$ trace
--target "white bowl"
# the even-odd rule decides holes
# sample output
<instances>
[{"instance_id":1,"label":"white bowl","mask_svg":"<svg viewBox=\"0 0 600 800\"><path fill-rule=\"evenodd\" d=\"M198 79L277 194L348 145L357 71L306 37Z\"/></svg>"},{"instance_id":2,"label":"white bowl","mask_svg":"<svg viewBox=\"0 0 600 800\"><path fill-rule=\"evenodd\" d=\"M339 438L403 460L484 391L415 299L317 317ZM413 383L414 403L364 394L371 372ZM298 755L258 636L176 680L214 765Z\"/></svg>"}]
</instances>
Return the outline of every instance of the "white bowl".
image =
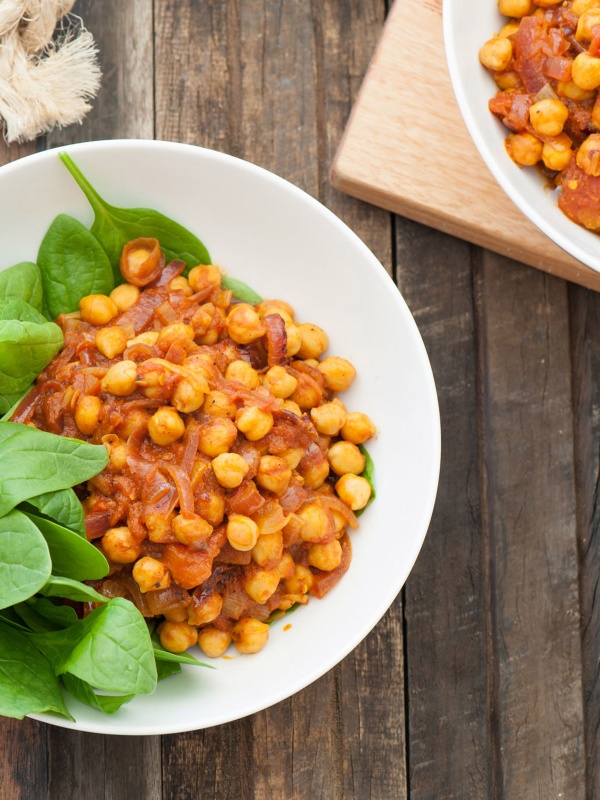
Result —
<instances>
[{"instance_id":1,"label":"white bowl","mask_svg":"<svg viewBox=\"0 0 600 800\"><path fill-rule=\"evenodd\" d=\"M496 0L443 0L443 21L445 46L450 76L459 107L471 136L484 161L502 188L522 212L545 234L568 253L590 268L600 272L600 240L597 235L568 219L558 207L556 194L546 188L543 179L534 168L521 168L512 161L505 150L504 142L509 131L488 109L488 101L497 93L497 87L491 75L479 62L478 53L483 43L496 34L508 20L498 12Z\"/></svg>"},{"instance_id":2,"label":"white bowl","mask_svg":"<svg viewBox=\"0 0 600 800\"><path fill-rule=\"evenodd\" d=\"M439 414L434 383L425 348L406 304L378 261L352 231L321 204L291 184L258 167L226 155L188 145L132 140L89 143L65 147L102 196L115 205L155 207L183 224L203 240L216 263L266 297L284 298L293 304L299 318L322 326L330 335L330 353L348 357L357 367L358 377L343 398L350 409L366 411L378 425L379 435L367 445L375 462L377 498L360 519L360 529L352 534L353 558L349 572L324 600L312 599L308 605L273 625L267 647L257 655L218 659L213 670L184 666L183 672L162 682L152 696L139 697L109 717L68 698L75 724L46 714L35 717L68 728L110 734L163 734L203 728L230 721L265 708L297 692L332 668L370 632L400 591L414 563L425 536L436 495L440 454ZM55 215L64 211L91 225L92 214L86 200L53 150L25 158L0 168L0 213L1 269L21 260L35 260L40 241Z\"/></svg>"}]
</instances>

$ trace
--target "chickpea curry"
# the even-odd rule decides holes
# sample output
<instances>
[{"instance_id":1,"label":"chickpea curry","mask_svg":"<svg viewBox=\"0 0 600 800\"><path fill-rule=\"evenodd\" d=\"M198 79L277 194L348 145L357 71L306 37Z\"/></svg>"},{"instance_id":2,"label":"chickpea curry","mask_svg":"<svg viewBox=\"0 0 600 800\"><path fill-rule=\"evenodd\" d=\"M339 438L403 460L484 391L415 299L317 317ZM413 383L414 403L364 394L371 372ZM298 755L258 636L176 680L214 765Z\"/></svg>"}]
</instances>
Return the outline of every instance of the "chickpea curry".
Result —
<instances>
[{"instance_id":1,"label":"chickpea curry","mask_svg":"<svg viewBox=\"0 0 600 800\"><path fill-rule=\"evenodd\" d=\"M498 0L499 12L509 18L502 29L481 47L478 58L492 74L499 90L489 103L489 108L511 132L507 135L506 148L509 155L519 166L539 166L559 191L558 206L571 220L591 230L600 230L600 48L600 0Z\"/></svg>"},{"instance_id":2,"label":"chickpea curry","mask_svg":"<svg viewBox=\"0 0 600 800\"><path fill-rule=\"evenodd\" d=\"M221 657L232 642L240 653L258 653L268 640L270 616L323 596L342 578L352 560L348 529L358 528L356 514L371 500L371 485L364 476L365 456L359 447L376 433L374 424L366 414L347 410L337 394L349 387L356 375L353 365L343 357L323 356L328 347L328 335L315 324L297 322L292 306L278 299L252 304L236 301L223 285L218 266L197 265L184 277L184 261L166 262L157 239L133 240L124 247L119 268L125 281L109 294L83 296L77 312L57 317L66 342L18 407L11 419L51 432L107 446L109 466L77 490L84 507L87 538L101 550L111 566L107 578L89 583L104 597L123 597L133 601L146 618L158 618L161 644L170 652L182 652L197 642L207 657Z\"/></svg>"}]
</instances>

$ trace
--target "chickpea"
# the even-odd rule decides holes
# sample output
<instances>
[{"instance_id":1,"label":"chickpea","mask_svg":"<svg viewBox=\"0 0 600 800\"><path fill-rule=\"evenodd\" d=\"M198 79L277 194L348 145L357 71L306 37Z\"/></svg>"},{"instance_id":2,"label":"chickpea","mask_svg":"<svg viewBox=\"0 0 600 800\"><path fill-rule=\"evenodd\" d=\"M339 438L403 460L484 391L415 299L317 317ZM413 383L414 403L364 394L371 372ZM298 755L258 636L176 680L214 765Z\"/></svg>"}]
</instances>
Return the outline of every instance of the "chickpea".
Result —
<instances>
[{"instance_id":1,"label":"chickpea","mask_svg":"<svg viewBox=\"0 0 600 800\"><path fill-rule=\"evenodd\" d=\"M507 38L516 34L519 29L520 22L514 21L510 21L503 26L499 32L498 36L503 38Z\"/></svg>"},{"instance_id":2,"label":"chickpea","mask_svg":"<svg viewBox=\"0 0 600 800\"><path fill-rule=\"evenodd\" d=\"M170 402L180 413L191 413L197 410L203 405L205 397L209 390L209 386L205 378L201 374L197 374L192 378L182 378L177 384L171 396Z\"/></svg>"},{"instance_id":3,"label":"chickpea","mask_svg":"<svg viewBox=\"0 0 600 800\"><path fill-rule=\"evenodd\" d=\"M134 409L129 412L122 423L118 427L119 435L126 439L136 430L141 427L146 425L150 415L148 412L142 409Z\"/></svg>"},{"instance_id":4,"label":"chickpea","mask_svg":"<svg viewBox=\"0 0 600 800\"><path fill-rule=\"evenodd\" d=\"M127 463L127 446L126 441L118 440L108 444L106 441L105 443L109 452L109 462L112 467L117 470L123 470Z\"/></svg>"},{"instance_id":5,"label":"chickpea","mask_svg":"<svg viewBox=\"0 0 600 800\"><path fill-rule=\"evenodd\" d=\"M171 345L176 344L180 344L184 347L194 340L195 332L191 325L181 322L175 322L165 326L159 333L157 338L156 345L160 348L162 352L166 353Z\"/></svg>"},{"instance_id":6,"label":"chickpea","mask_svg":"<svg viewBox=\"0 0 600 800\"><path fill-rule=\"evenodd\" d=\"M211 422L202 427L200 432L198 448L203 454L213 458L228 451L237 438L238 430L232 420L227 417L214 417Z\"/></svg>"},{"instance_id":7,"label":"chickpea","mask_svg":"<svg viewBox=\"0 0 600 800\"><path fill-rule=\"evenodd\" d=\"M162 623L158 626L158 631L162 647L166 650L173 653L181 653L196 644L198 639L198 632L196 628L186 622L180 622L176 623L167 621Z\"/></svg>"},{"instance_id":8,"label":"chickpea","mask_svg":"<svg viewBox=\"0 0 600 800\"><path fill-rule=\"evenodd\" d=\"M290 396L295 390L297 386L297 379L292 375L290 375L284 367L276 365L270 368L266 373L263 380L264 386L268 388L273 395L278 398L284 399Z\"/></svg>"},{"instance_id":9,"label":"chickpea","mask_svg":"<svg viewBox=\"0 0 600 800\"><path fill-rule=\"evenodd\" d=\"M366 414L359 412L352 412L347 415L346 420L341 429L341 434L344 439L357 445L362 444L376 434L376 428L374 424Z\"/></svg>"},{"instance_id":10,"label":"chickpea","mask_svg":"<svg viewBox=\"0 0 600 800\"><path fill-rule=\"evenodd\" d=\"M194 292L199 292L209 287L217 290L221 285L222 276L218 267L214 265L199 265L191 269L188 275L188 281L190 286Z\"/></svg>"},{"instance_id":11,"label":"chickpea","mask_svg":"<svg viewBox=\"0 0 600 800\"><path fill-rule=\"evenodd\" d=\"M318 385L305 374L300 374L298 380L297 388L291 396L290 399L298 404L301 409L311 409L318 405L322 400L322 392Z\"/></svg>"},{"instance_id":12,"label":"chickpea","mask_svg":"<svg viewBox=\"0 0 600 800\"><path fill-rule=\"evenodd\" d=\"M135 563L132 571L132 575L139 587L142 593L155 590L169 588L171 580L170 572L167 569L160 561L149 556L144 556Z\"/></svg>"},{"instance_id":13,"label":"chickpea","mask_svg":"<svg viewBox=\"0 0 600 800\"><path fill-rule=\"evenodd\" d=\"M291 357L299 353L299 351L302 345L302 334L299 326L292 322L285 322L286 338L286 356Z\"/></svg>"},{"instance_id":14,"label":"chickpea","mask_svg":"<svg viewBox=\"0 0 600 800\"><path fill-rule=\"evenodd\" d=\"M274 593L279 585L280 577L276 570L258 569L253 569L247 577L244 585L246 593L257 603L263 605Z\"/></svg>"},{"instance_id":15,"label":"chickpea","mask_svg":"<svg viewBox=\"0 0 600 800\"><path fill-rule=\"evenodd\" d=\"M302 359L317 359L327 349L329 342L326 332L318 326L312 323L303 323L298 326L301 336L301 345L297 355Z\"/></svg>"},{"instance_id":16,"label":"chickpea","mask_svg":"<svg viewBox=\"0 0 600 800\"><path fill-rule=\"evenodd\" d=\"M534 0L536 5L541 8L550 8L563 2L563 0Z\"/></svg>"},{"instance_id":17,"label":"chickpea","mask_svg":"<svg viewBox=\"0 0 600 800\"><path fill-rule=\"evenodd\" d=\"M221 614L223 603L223 599L217 592L213 592L200 598L192 597L192 604L188 610L188 620L189 624L197 626L204 625L213 621Z\"/></svg>"},{"instance_id":18,"label":"chickpea","mask_svg":"<svg viewBox=\"0 0 600 800\"><path fill-rule=\"evenodd\" d=\"M592 91L596 89L600 86L600 58L592 56L588 53L580 53L575 58L572 65L572 81L576 86L585 91Z\"/></svg>"},{"instance_id":19,"label":"chickpea","mask_svg":"<svg viewBox=\"0 0 600 800\"><path fill-rule=\"evenodd\" d=\"M508 17L521 18L530 14L534 11L534 6L532 0L498 0L498 8L500 13Z\"/></svg>"},{"instance_id":20,"label":"chickpea","mask_svg":"<svg viewBox=\"0 0 600 800\"><path fill-rule=\"evenodd\" d=\"M263 323L258 314L250 304L242 303L234 305L227 316L227 328L230 338L234 341L240 344L247 344L261 338L265 333L265 328Z\"/></svg>"},{"instance_id":21,"label":"chickpea","mask_svg":"<svg viewBox=\"0 0 600 800\"><path fill-rule=\"evenodd\" d=\"M259 537L259 530L255 521L241 514L230 514L228 520L226 532L227 538L232 547L239 551L249 551L253 549Z\"/></svg>"},{"instance_id":22,"label":"chickpea","mask_svg":"<svg viewBox=\"0 0 600 800\"><path fill-rule=\"evenodd\" d=\"M263 649L267 642L269 637L269 626L256 619L249 617L242 617L233 628L231 632L232 638L235 646L238 651L243 654L253 654L258 652Z\"/></svg>"},{"instance_id":23,"label":"chickpea","mask_svg":"<svg viewBox=\"0 0 600 800\"><path fill-rule=\"evenodd\" d=\"M102 538L102 548L107 558L116 563L125 564L131 563L137 560L142 552L141 544L134 540L128 527L123 525L122 527L108 529Z\"/></svg>"},{"instance_id":24,"label":"chickpea","mask_svg":"<svg viewBox=\"0 0 600 800\"><path fill-rule=\"evenodd\" d=\"M542 142L530 133L525 132L520 134L510 134L507 138L505 144L506 150L514 162L522 166L532 166L539 162L541 158L543 146Z\"/></svg>"},{"instance_id":25,"label":"chickpea","mask_svg":"<svg viewBox=\"0 0 600 800\"><path fill-rule=\"evenodd\" d=\"M218 390L212 390L206 395L202 409L204 413L214 416L222 416L234 418L237 411L237 405L224 393Z\"/></svg>"},{"instance_id":26,"label":"chickpea","mask_svg":"<svg viewBox=\"0 0 600 800\"><path fill-rule=\"evenodd\" d=\"M594 97L594 92L585 91L579 88L573 81L565 82L558 81L556 91L558 95L577 102L581 102Z\"/></svg>"},{"instance_id":27,"label":"chickpea","mask_svg":"<svg viewBox=\"0 0 600 800\"><path fill-rule=\"evenodd\" d=\"M314 582L313 573L305 566L299 564L295 566L294 574L289 578L284 580L284 588L287 593L296 595L307 594L311 589Z\"/></svg>"},{"instance_id":28,"label":"chickpea","mask_svg":"<svg viewBox=\"0 0 600 800\"><path fill-rule=\"evenodd\" d=\"M583 142L576 154L576 161L578 166L587 174L591 176L600 176L600 134L592 134Z\"/></svg>"},{"instance_id":29,"label":"chickpea","mask_svg":"<svg viewBox=\"0 0 600 800\"><path fill-rule=\"evenodd\" d=\"M303 413L300 407L294 400L285 399L282 405L282 409L289 411L299 417L303 417Z\"/></svg>"},{"instance_id":30,"label":"chickpea","mask_svg":"<svg viewBox=\"0 0 600 800\"><path fill-rule=\"evenodd\" d=\"M127 346L127 336L123 328L116 326L109 327L100 329L96 334L95 341L96 347L101 354L110 359L114 359L116 356L121 355Z\"/></svg>"},{"instance_id":31,"label":"chickpea","mask_svg":"<svg viewBox=\"0 0 600 800\"><path fill-rule=\"evenodd\" d=\"M140 294L140 289L132 284L124 283L114 288L109 296L110 298L116 306L119 312L123 313L133 306L139 300Z\"/></svg>"},{"instance_id":32,"label":"chickpea","mask_svg":"<svg viewBox=\"0 0 600 800\"><path fill-rule=\"evenodd\" d=\"M346 530L347 524L346 518L339 510L332 509L332 513L334 524L335 538L339 540Z\"/></svg>"},{"instance_id":33,"label":"chickpea","mask_svg":"<svg viewBox=\"0 0 600 800\"><path fill-rule=\"evenodd\" d=\"M271 534L261 534L251 552L253 561L259 566L266 567L275 563L279 564L283 555L283 534L279 531Z\"/></svg>"},{"instance_id":34,"label":"chickpea","mask_svg":"<svg viewBox=\"0 0 600 800\"><path fill-rule=\"evenodd\" d=\"M165 610L164 615L165 619L169 622L177 623L186 622L187 620L187 609L183 606L175 606L175 607Z\"/></svg>"},{"instance_id":35,"label":"chickpea","mask_svg":"<svg viewBox=\"0 0 600 800\"><path fill-rule=\"evenodd\" d=\"M102 391L120 397L126 396L133 393L136 389L137 365L132 360L122 360L112 365L107 372L102 380L101 385Z\"/></svg>"},{"instance_id":36,"label":"chickpea","mask_svg":"<svg viewBox=\"0 0 600 800\"><path fill-rule=\"evenodd\" d=\"M600 8L600 0L573 0L571 8L572 12L579 17L585 12L591 9L596 8Z\"/></svg>"},{"instance_id":37,"label":"chickpea","mask_svg":"<svg viewBox=\"0 0 600 800\"><path fill-rule=\"evenodd\" d=\"M115 303L108 296L100 294L94 294L83 297L79 302L79 306L82 319L88 323L97 326L105 325L113 319L118 313L118 309Z\"/></svg>"},{"instance_id":38,"label":"chickpea","mask_svg":"<svg viewBox=\"0 0 600 800\"><path fill-rule=\"evenodd\" d=\"M182 292L185 296L189 296L194 293L187 278L181 275L172 279L169 284L169 290L172 292Z\"/></svg>"},{"instance_id":39,"label":"chickpea","mask_svg":"<svg viewBox=\"0 0 600 800\"><path fill-rule=\"evenodd\" d=\"M347 441L338 441L329 448L327 456L330 464L334 472L339 476L349 473L358 475L364 471L366 458L360 451L356 445Z\"/></svg>"},{"instance_id":40,"label":"chickpea","mask_svg":"<svg viewBox=\"0 0 600 800\"><path fill-rule=\"evenodd\" d=\"M303 448L289 448L279 454L279 457L284 459L287 464L292 470L296 469L304 455L304 451Z\"/></svg>"},{"instance_id":41,"label":"chickpea","mask_svg":"<svg viewBox=\"0 0 600 800\"><path fill-rule=\"evenodd\" d=\"M299 471L303 479L305 488L316 489L320 488L329 475L330 469L330 465L326 458L324 458L304 468L301 463L299 466Z\"/></svg>"},{"instance_id":42,"label":"chickpea","mask_svg":"<svg viewBox=\"0 0 600 800\"><path fill-rule=\"evenodd\" d=\"M128 339L127 345L128 347L132 346L136 344L146 344L152 346L156 344L159 335L159 331L147 331L140 334L129 340Z\"/></svg>"},{"instance_id":43,"label":"chickpea","mask_svg":"<svg viewBox=\"0 0 600 800\"><path fill-rule=\"evenodd\" d=\"M222 494L212 493L203 493L205 497L196 498L196 511L208 522L215 528L220 525L223 520L225 513L225 498Z\"/></svg>"},{"instance_id":44,"label":"chickpea","mask_svg":"<svg viewBox=\"0 0 600 800\"><path fill-rule=\"evenodd\" d=\"M331 402L312 408L310 414L313 422L318 432L325 435L332 436L337 435L344 424L346 420L346 412L343 405Z\"/></svg>"},{"instance_id":45,"label":"chickpea","mask_svg":"<svg viewBox=\"0 0 600 800\"><path fill-rule=\"evenodd\" d=\"M242 360L237 360L230 363L227 367L225 374L226 380L233 381L237 381L245 385L251 389L257 389L260 385L260 380L258 372L249 364Z\"/></svg>"},{"instance_id":46,"label":"chickpea","mask_svg":"<svg viewBox=\"0 0 600 800\"><path fill-rule=\"evenodd\" d=\"M530 107L529 114L529 118L534 131L541 136L558 136L563 130L564 125L568 118L569 113L567 107L558 99L548 98L535 103Z\"/></svg>"},{"instance_id":47,"label":"chickpea","mask_svg":"<svg viewBox=\"0 0 600 800\"><path fill-rule=\"evenodd\" d=\"M274 421L272 413L268 411L264 411L256 406L247 406L238 410L235 419L235 424L240 431L251 441L256 441L267 435L273 427Z\"/></svg>"},{"instance_id":48,"label":"chickpea","mask_svg":"<svg viewBox=\"0 0 600 800\"><path fill-rule=\"evenodd\" d=\"M600 24L600 9L592 8L583 13L579 18L575 34L575 38L579 41L591 41L593 37L593 30L594 26Z\"/></svg>"},{"instance_id":49,"label":"chickpea","mask_svg":"<svg viewBox=\"0 0 600 800\"><path fill-rule=\"evenodd\" d=\"M335 485L336 490L339 497L344 502L354 511L364 508L368 503L371 496L371 487L368 481L364 478L360 476L352 474L346 474L339 478Z\"/></svg>"},{"instance_id":50,"label":"chickpea","mask_svg":"<svg viewBox=\"0 0 600 800\"><path fill-rule=\"evenodd\" d=\"M261 316L276 313L282 315L282 311L287 316L291 322L294 317L294 310L292 306L285 301L272 299L266 299L256 306L256 309Z\"/></svg>"},{"instance_id":51,"label":"chickpea","mask_svg":"<svg viewBox=\"0 0 600 800\"><path fill-rule=\"evenodd\" d=\"M571 148L572 140L564 133L559 136L545 141L543 145L542 154L542 159L546 167L551 170L560 171L564 170L570 162L573 156L573 151Z\"/></svg>"},{"instance_id":52,"label":"chickpea","mask_svg":"<svg viewBox=\"0 0 600 800\"><path fill-rule=\"evenodd\" d=\"M514 71L509 70L502 73L495 73L493 77L497 87L501 90L517 89L521 85L519 75Z\"/></svg>"},{"instance_id":53,"label":"chickpea","mask_svg":"<svg viewBox=\"0 0 600 800\"><path fill-rule=\"evenodd\" d=\"M249 465L241 455L234 453L222 453L212 460L212 469L219 484L225 488L230 489L238 487L242 482L249 470Z\"/></svg>"},{"instance_id":54,"label":"chickpea","mask_svg":"<svg viewBox=\"0 0 600 800\"><path fill-rule=\"evenodd\" d=\"M295 573L296 566L290 553L286 551L283 554L279 563L276 568L281 578L285 580L290 579Z\"/></svg>"},{"instance_id":55,"label":"chickpea","mask_svg":"<svg viewBox=\"0 0 600 800\"><path fill-rule=\"evenodd\" d=\"M324 359L319 365L319 370L325 378L325 382L329 389L338 392L343 391L350 386L356 375L356 371L354 367L350 362L343 358L330 356Z\"/></svg>"},{"instance_id":56,"label":"chickpea","mask_svg":"<svg viewBox=\"0 0 600 800\"><path fill-rule=\"evenodd\" d=\"M75 410L74 417L77 427L82 434L91 436L95 431L99 424L102 413L103 405L99 397L87 395L81 395L78 400Z\"/></svg>"},{"instance_id":57,"label":"chickpea","mask_svg":"<svg viewBox=\"0 0 600 800\"><path fill-rule=\"evenodd\" d=\"M232 637L229 632L221 631L211 626L208 626L199 631L198 638L198 645L205 655L210 658L217 658L221 656L225 653L232 641Z\"/></svg>"},{"instance_id":58,"label":"chickpea","mask_svg":"<svg viewBox=\"0 0 600 800\"><path fill-rule=\"evenodd\" d=\"M167 446L173 443L182 437L185 431L185 424L176 410L168 406L163 406L157 410L153 416L148 420L148 433L155 444L163 446Z\"/></svg>"},{"instance_id":59,"label":"chickpea","mask_svg":"<svg viewBox=\"0 0 600 800\"><path fill-rule=\"evenodd\" d=\"M342 549L339 540L335 539L329 542L321 544L314 544L309 548L308 555L308 563L312 566L323 571L332 571L340 565L342 557Z\"/></svg>"},{"instance_id":60,"label":"chickpea","mask_svg":"<svg viewBox=\"0 0 600 800\"><path fill-rule=\"evenodd\" d=\"M148 532L148 539L153 542L158 543L166 543L174 541L174 536L172 530L172 522L175 515L173 511L166 517L162 514L152 512L145 515L145 522Z\"/></svg>"},{"instance_id":61,"label":"chickpea","mask_svg":"<svg viewBox=\"0 0 600 800\"><path fill-rule=\"evenodd\" d=\"M266 455L260 458L259 467L256 477L256 481L261 487L270 491L277 495L281 495L287 490L292 474L292 470L284 459L280 457L272 455Z\"/></svg>"},{"instance_id":62,"label":"chickpea","mask_svg":"<svg viewBox=\"0 0 600 800\"><path fill-rule=\"evenodd\" d=\"M205 520L201 517L197 516L192 517L179 514L172 519L172 531L178 541L183 544L192 547L200 542L204 542L213 533L213 527Z\"/></svg>"},{"instance_id":63,"label":"chickpea","mask_svg":"<svg viewBox=\"0 0 600 800\"><path fill-rule=\"evenodd\" d=\"M301 508L296 514L301 523L300 534L303 541L314 543L320 543L331 538L333 531L333 521L329 512L319 504L315 503L310 503Z\"/></svg>"},{"instance_id":64,"label":"chickpea","mask_svg":"<svg viewBox=\"0 0 600 800\"><path fill-rule=\"evenodd\" d=\"M507 38L494 36L485 43L479 50L479 59L481 64L487 69L493 72L502 72L506 70L512 61L513 53L512 42Z\"/></svg>"}]
</instances>

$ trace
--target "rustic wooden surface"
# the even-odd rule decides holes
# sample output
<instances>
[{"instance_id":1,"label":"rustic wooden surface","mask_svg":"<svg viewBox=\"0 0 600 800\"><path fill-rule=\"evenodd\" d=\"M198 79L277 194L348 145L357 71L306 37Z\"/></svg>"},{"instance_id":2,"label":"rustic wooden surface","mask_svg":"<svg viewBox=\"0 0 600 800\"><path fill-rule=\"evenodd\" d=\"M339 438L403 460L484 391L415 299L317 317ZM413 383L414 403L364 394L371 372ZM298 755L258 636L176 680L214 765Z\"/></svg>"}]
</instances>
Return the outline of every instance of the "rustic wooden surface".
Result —
<instances>
[{"instance_id":1,"label":"rustic wooden surface","mask_svg":"<svg viewBox=\"0 0 600 800\"><path fill-rule=\"evenodd\" d=\"M96 36L103 57L104 87L86 121L31 145L0 147L0 163L62 143L114 137L152 137L197 143L243 157L274 170L317 197L353 227L395 278L417 321L432 362L442 410L443 454L438 500L427 540L405 588L379 625L351 655L312 686L267 711L218 728L164 737L122 738L76 733L31 721L0 720L0 800L97 800L193 800L200 798L267 800L403 800L539 799L600 800L600 610L599 606L600 296L336 192L328 183L328 170L387 12L384 0L314 0L304 3L275 0L104 0L79 0L76 9Z\"/></svg>"}]
</instances>

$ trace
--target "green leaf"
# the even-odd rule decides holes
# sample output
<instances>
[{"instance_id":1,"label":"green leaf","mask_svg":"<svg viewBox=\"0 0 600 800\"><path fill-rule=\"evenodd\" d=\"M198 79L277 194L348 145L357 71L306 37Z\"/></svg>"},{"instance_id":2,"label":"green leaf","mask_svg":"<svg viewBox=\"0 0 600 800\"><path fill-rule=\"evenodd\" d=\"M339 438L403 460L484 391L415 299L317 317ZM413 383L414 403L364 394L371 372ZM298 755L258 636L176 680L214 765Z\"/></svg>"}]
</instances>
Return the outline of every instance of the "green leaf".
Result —
<instances>
[{"instance_id":1,"label":"green leaf","mask_svg":"<svg viewBox=\"0 0 600 800\"><path fill-rule=\"evenodd\" d=\"M52 566L49 550L44 538L33 522L16 509L0 518L0 608L6 608L22 601L34 594L46 583L50 575Z\"/></svg>"},{"instance_id":2,"label":"green leaf","mask_svg":"<svg viewBox=\"0 0 600 800\"><path fill-rule=\"evenodd\" d=\"M159 682L164 679L174 674L177 674L181 672L181 667L180 663L168 661L157 660L156 664L158 680Z\"/></svg>"},{"instance_id":3,"label":"green leaf","mask_svg":"<svg viewBox=\"0 0 600 800\"><path fill-rule=\"evenodd\" d=\"M221 283L222 287L232 291L234 297L244 302L249 303L254 305L263 302L263 298L246 284L238 280L227 277L223 277Z\"/></svg>"},{"instance_id":4,"label":"green leaf","mask_svg":"<svg viewBox=\"0 0 600 800\"><path fill-rule=\"evenodd\" d=\"M164 649L153 635L152 640L154 655L157 662L159 661L188 664L196 666L201 666L213 669L216 667L200 661L186 652L182 653L173 653Z\"/></svg>"},{"instance_id":5,"label":"green leaf","mask_svg":"<svg viewBox=\"0 0 600 800\"><path fill-rule=\"evenodd\" d=\"M108 692L140 694L151 693L156 688L157 674L150 636L143 617L133 603L122 598L114 598L65 630L47 633L30 634L29 639L49 660L58 676L69 672L95 688Z\"/></svg>"},{"instance_id":6,"label":"green leaf","mask_svg":"<svg viewBox=\"0 0 600 800\"><path fill-rule=\"evenodd\" d=\"M64 598L80 602L98 602L107 603L107 598L100 594L94 589L79 581L68 578L62 576L52 575L44 586L38 592L45 597L55 597Z\"/></svg>"},{"instance_id":7,"label":"green leaf","mask_svg":"<svg viewBox=\"0 0 600 800\"><path fill-rule=\"evenodd\" d=\"M109 571L109 565L103 554L92 544L78 534L55 522L29 512L24 512L29 519L35 524L46 540L52 560L52 573L75 580L93 580L103 578Z\"/></svg>"},{"instance_id":8,"label":"green leaf","mask_svg":"<svg viewBox=\"0 0 600 800\"><path fill-rule=\"evenodd\" d=\"M69 488L46 493L32 498L19 506L24 510L34 511L35 508L44 516L56 521L85 537L85 523L83 507L73 489Z\"/></svg>"},{"instance_id":9,"label":"green leaf","mask_svg":"<svg viewBox=\"0 0 600 800\"><path fill-rule=\"evenodd\" d=\"M69 488L97 475L108 463L108 453L103 445L92 445L78 440L44 432L18 423L0 422L0 448L2 469L0 483L0 516L24 500L55 490Z\"/></svg>"},{"instance_id":10,"label":"green leaf","mask_svg":"<svg viewBox=\"0 0 600 800\"><path fill-rule=\"evenodd\" d=\"M103 247L112 265L115 282L120 284L123 280L118 267L123 246L131 240L140 237L150 237L158 239L167 261L174 259L180 259L186 262L189 268L199 264L211 264L210 255L202 242L184 227L155 210L140 208L123 209L110 205L98 194L67 153L61 152L59 156L86 196L94 212L95 216L91 231Z\"/></svg>"},{"instance_id":11,"label":"green leaf","mask_svg":"<svg viewBox=\"0 0 600 800\"><path fill-rule=\"evenodd\" d=\"M376 498L376 493L374 481L374 473L375 469L373 460L367 449L362 444L358 446L360 451L365 457L365 467L360 476L367 480L371 488L371 496L366 506L354 513L356 516L360 516L364 511Z\"/></svg>"},{"instance_id":12,"label":"green leaf","mask_svg":"<svg viewBox=\"0 0 600 800\"><path fill-rule=\"evenodd\" d=\"M120 695L97 694L91 685L86 682L66 672L61 678L66 690L78 700L104 713L111 714L115 712L124 704L128 702L136 696L134 694Z\"/></svg>"},{"instance_id":13,"label":"green leaf","mask_svg":"<svg viewBox=\"0 0 600 800\"><path fill-rule=\"evenodd\" d=\"M63 346L64 338L61 329L54 323L45 321L41 324L35 322L12 319L0 319L0 395L7 397L12 396L10 404L14 403L16 396L23 393L33 382L38 375ZM11 405L7 405L3 412Z\"/></svg>"},{"instance_id":14,"label":"green leaf","mask_svg":"<svg viewBox=\"0 0 600 800\"><path fill-rule=\"evenodd\" d=\"M62 603L55 603L44 597L35 597L26 602L29 606L35 610L37 614L60 628L65 628L78 621L77 613L73 607Z\"/></svg>"},{"instance_id":15,"label":"green leaf","mask_svg":"<svg viewBox=\"0 0 600 800\"><path fill-rule=\"evenodd\" d=\"M15 613L29 631L37 633L44 633L59 630L65 626L54 623L42 615L38 613L32 604L32 598L30 600L17 604L12 607Z\"/></svg>"},{"instance_id":16,"label":"green leaf","mask_svg":"<svg viewBox=\"0 0 600 800\"><path fill-rule=\"evenodd\" d=\"M15 299L26 301L38 311L42 312L42 280L40 271L37 265L31 262L21 262L0 272L0 301L6 302Z\"/></svg>"},{"instance_id":17,"label":"green leaf","mask_svg":"<svg viewBox=\"0 0 600 800\"><path fill-rule=\"evenodd\" d=\"M17 320L29 322L33 322L37 324L47 324L47 319L35 308L23 299L11 299L5 302L0 301L0 320Z\"/></svg>"},{"instance_id":18,"label":"green leaf","mask_svg":"<svg viewBox=\"0 0 600 800\"><path fill-rule=\"evenodd\" d=\"M52 319L63 313L68 313L76 311L81 298L90 294L109 294L115 286L111 266L107 256L99 242L89 230L77 220L65 214L60 214L55 218L41 243L38 255L38 264L41 271L44 293L44 302Z\"/></svg>"},{"instance_id":19,"label":"green leaf","mask_svg":"<svg viewBox=\"0 0 600 800\"><path fill-rule=\"evenodd\" d=\"M26 635L0 621L0 715L21 719L29 713L54 712L73 720L65 705L59 684L48 661L28 640Z\"/></svg>"},{"instance_id":20,"label":"green leaf","mask_svg":"<svg viewBox=\"0 0 600 800\"><path fill-rule=\"evenodd\" d=\"M22 392L12 394L0 395L0 412L4 415L0 418L0 422L8 421L29 391L33 387L29 386Z\"/></svg>"}]
</instances>

